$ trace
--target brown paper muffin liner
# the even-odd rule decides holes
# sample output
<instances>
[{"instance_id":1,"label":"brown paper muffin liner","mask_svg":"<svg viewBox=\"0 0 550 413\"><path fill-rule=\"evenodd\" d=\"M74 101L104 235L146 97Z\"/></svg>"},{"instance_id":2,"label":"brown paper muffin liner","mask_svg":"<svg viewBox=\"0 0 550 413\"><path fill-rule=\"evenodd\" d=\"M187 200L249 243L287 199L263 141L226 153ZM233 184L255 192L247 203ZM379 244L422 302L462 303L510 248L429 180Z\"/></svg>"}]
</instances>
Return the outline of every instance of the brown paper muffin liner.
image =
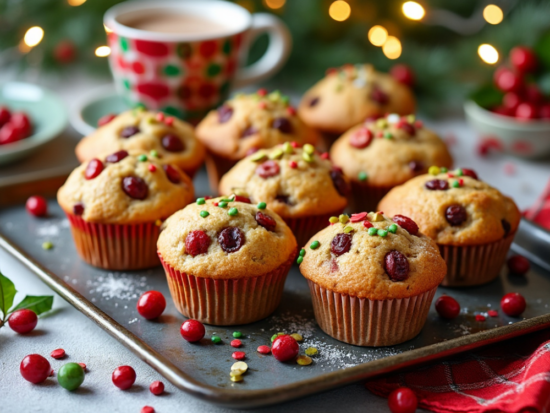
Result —
<instances>
[{"instance_id":1,"label":"brown paper muffin liner","mask_svg":"<svg viewBox=\"0 0 550 413\"><path fill-rule=\"evenodd\" d=\"M154 222L131 225L101 224L85 222L81 217L71 214L66 214L69 220L77 252L88 264L108 270L133 270L154 267L160 264L156 251L156 245L159 234L159 228Z\"/></svg>"},{"instance_id":2,"label":"brown paper muffin liner","mask_svg":"<svg viewBox=\"0 0 550 413\"><path fill-rule=\"evenodd\" d=\"M339 216L344 210L339 210L332 213L328 214L299 218L282 218L290 228L295 236L299 247L305 246L311 237L324 228L329 225L329 218L332 216Z\"/></svg>"},{"instance_id":3,"label":"brown paper muffin liner","mask_svg":"<svg viewBox=\"0 0 550 413\"><path fill-rule=\"evenodd\" d=\"M274 270L261 276L230 279L217 279L198 277L176 270L163 260L159 252L160 259L165 270L170 291L176 307L180 313L189 318L195 319L207 324L218 325L233 325L246 324L263 319L272 313L280 303L284 287L285 280L296 255L296 252L284 263Z\"/></svg>"},{"instance_id":4,"label":"brown paper muffin liner","mask_svg":"<svg viewBox=\"0 0 550 413\"><path fill-rule=\"evenodd\" d=\"M225 158L222 157L208 151L205 162L207 170L210 187L214 195L219 195L219 183L223 175L227 173L238 161Z\"/></svg>"},{"instance_id":5,"label":"brown paper muffin liner","mask_svg":"<svg viewBox=\"0 0 550 413\"><path fill-rule=\"evenodd\" d=\"M451 246L438 244L441 254L447 265L447 274L441 285L451 287L461 287L479 285L487 283L497 278L504 263L515 234L515 233L495 242L486 244L471 246Z\"/></svg>"},{"instance_id":6,"label":"brown paper muffin liner","mask_svg":"<svg viewBox=\"0 0 550 413\"><path fill-rule=\"evenodd\" d=\"M309 287L311 292L315 317L321 329L326 333L336 339L356 346L371 346L375 347L395 345L409 340L418 335L425 323L432 300L436 291L437 287L418 295L401 299L373 300L341 294L324 288L313 282L308 280Z\"/></svg>"},{"instance_id":7,"label":"brown paper muffin liner","mask_svg":"<svg viewBox=\"0 0 550 413\"><path fill-rule=\"evenodd\" d=\"M377 187L366 184L360 183L356 181L351 181L352 193L352 206L355 212L363 211L368 212L376 212L378 204L381 200L393 187L390 186L386 187Z\"/></svg>"}]
</instances>

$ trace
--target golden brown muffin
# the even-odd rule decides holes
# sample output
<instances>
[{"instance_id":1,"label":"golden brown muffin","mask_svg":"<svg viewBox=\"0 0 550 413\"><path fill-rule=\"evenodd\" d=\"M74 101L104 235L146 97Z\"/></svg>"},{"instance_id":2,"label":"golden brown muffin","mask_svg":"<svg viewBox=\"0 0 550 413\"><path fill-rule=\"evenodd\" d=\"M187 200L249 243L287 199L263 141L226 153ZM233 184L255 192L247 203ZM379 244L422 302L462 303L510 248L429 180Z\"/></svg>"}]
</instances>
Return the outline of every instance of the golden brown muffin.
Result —
<instances>
[{"instance_id":1,"label":"golden brown muffin","mask_svg":"<svg viewBox=\"0 0 550 413\"><path fill-rule=\"evenodd\" d=\"M357 65L346 65L340 68L327 71L327 75L309 90L305 94L298 108L298 113L305 123L320 131L335 134L341 134L372 116L377 116L387 113L397 113L401 115L407 115L415 112L415 101L412 91L406 86L398 82L390 75L378 72L370 64L359 64Z\"/></svg>"},{"instance_id":2,"label":"golden brown muffin","mask_svg":"<svg viewBox=\"0 0 550 413\"><path fill-rule=\"evenodd\" d=\"M107 124L98 128L94 133L83 138L76 147L76 155L80 162L84 162L104 153L111 153L121 150L131 151L136 150L142 153L156 153L163 163L174 165L192 177L204 161L205 153L204 146L196 139L193 128L190 124L164 114L160 112L150 112L139 108L121 113Z\"/></svg>"}]
</instances>

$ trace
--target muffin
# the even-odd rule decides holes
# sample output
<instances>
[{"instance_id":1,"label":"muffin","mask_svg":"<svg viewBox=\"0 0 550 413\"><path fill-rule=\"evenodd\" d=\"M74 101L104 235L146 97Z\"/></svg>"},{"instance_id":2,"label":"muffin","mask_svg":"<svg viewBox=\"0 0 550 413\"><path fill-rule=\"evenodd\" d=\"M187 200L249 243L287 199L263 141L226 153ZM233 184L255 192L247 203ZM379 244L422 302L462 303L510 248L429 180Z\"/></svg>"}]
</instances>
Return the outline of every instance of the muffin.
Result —
<instances>
[{"instance_id":1,"label":"muffin","mask_svg":"<svg viewBox=\"0 0 550 413\"><path fill-rule=\"evenodd\" d=\"M433 240L420 233L412 220L400 223L393 222L381 213L363 213L353 214L349 220L346 214L331 220L334 224L317 233L300 252L298 260L302 274L308 281L312 297L315 317L321 329L334 338L357 346L386 346L398 344L413 338L419 333L426 321L429 309L436 290L446 273L446 266Z\"/></svg>"},{"instance_id":2,"label":"muffin","mask_svg":"<svg viewBox=\"0 0 550 413\"><path fill-rule=\"evenodd\" d=\"M196 139L193 128L190 124L175 118L167 116L161 112L152 112L139 108L121 113L108 123L100 127L93 133L83 138L76 147L75 152L80 162L85 162L105 153L113 153L120 150L132 151L136 150L141 153L156 154L164 163L176 166L192 178L204 161L205 150L202 144Z\"/></svg>"},{"instance_id":3,"label":"muffin","mask_svg":"<svg viewBox=\"0 0 550 413\"><path fill-rule=\"evenodd\" d=\"M241 94L226 102L215 111L211 111L197 127L197 136L208 149L206 163L212 190L217 191L220 178L240 160L258 149L269 148L288 141L294 141L303 144L308 143L316 146L318 139L317 134L310 128L306 126L296 114L295 110L289 103L289 98L276 91L268 94L265 89L260 89L256 93L247 95Z\"/></svg>"},{"instance_id":4,"label":"muffin","mask_svg":"<svg viewBox=\"0 0 550 413\"><path fill-rule=\"evenodd\" d=\"M397 113L401 115L407 115L415 112L415 100L411 90L388 74L378 72L369 64L359 64L355 65L346 65L338 69L329 69L326 76L306 92L298 108L298 113L305 123L315 129L326 133L339 135L370 117L376 117L388 113Z\"/></svg>"},{"instance_id":5,"label":"muffin","mask_svg":"<svg viewBox=\"0 0 550 413\"><path fill-rule=\"evenodd\" d=\"M430 167L430 174L419 176L391 190L380 202L379 208L392 217L402 214L415 220L423 233L435 240L447 265L447 274L442 285L447 286L469 286L487 283L498 277L520 221L520 213L514 201L486 183L479 180L476 173L469 169L459 169L447 172L444 168Z\"/></svg>"},{"instance_id":6,"label":"muffin","mask_svg":"<svg viewBox=\"0 0 550 413\"><path fill-rule=\"evenodd\" d=\"M176 167L168 164L162 164L154 157L132 153L122 150L106 156L100 156L82 164L73 171L57 194L58 202L68 217L78 253L84 261L94 266L112 270L131 270L152 267L160 264L156 251L156 245L161 221L191 202L194 197L194 190L190 178Z\"/></svg>"},{"instance_id":7,"label":"muffin","mask_svg":"<svg viewBox=\"0 0 550 413\"><path fill-rule=\"evenodd\" d=\"M220 193L228 195L233 193L249 197L254 202L262 200L287 223L295 235L300 246L305 245L311 236L326 226L331 215L340 215L348 203L345 196L349 195L349 184L339 168L334 169L326 154L318 155L312 145L306 144L302 149L288 142L268 150L260 150L237 163L220 181Z\"/></svg>"},{"instance_id":8,"label":"muffin","mask_svg":"<svg viewBox=\"0 0 550 413\"><path fill-rule=\"evenodd\" d=\"M265 207L265 202L254 205L241 201L241 197L206 199L202 198L168 218L164 224L158 242L158 253L165 270L171 294L177 309L185 316L213 325L233 325L250 323L266 317L274 311L280 302L286 277L297 252L296 240L288 227L278 215Z\"/></svg>"},{"instance_id":9,"label":"muffin","mask_svg":"<svg viewBox=\"0 0 550 413\"><path fill-rule=\"evenodd\" d=\"M331 149L331 157L334 163L342 168L345 174L351 181L353 202L356 210L375 211L378 203L387 192L393 187L399 185L420 174L426 173L430 165L437 164L448 168L452 166L452 158L444 142L432 131L424 127L421 121L416 121L414 116L401 117L395 113L376 120L371 120L352 128L336 141Z\"/></svg>"}]
</instances>

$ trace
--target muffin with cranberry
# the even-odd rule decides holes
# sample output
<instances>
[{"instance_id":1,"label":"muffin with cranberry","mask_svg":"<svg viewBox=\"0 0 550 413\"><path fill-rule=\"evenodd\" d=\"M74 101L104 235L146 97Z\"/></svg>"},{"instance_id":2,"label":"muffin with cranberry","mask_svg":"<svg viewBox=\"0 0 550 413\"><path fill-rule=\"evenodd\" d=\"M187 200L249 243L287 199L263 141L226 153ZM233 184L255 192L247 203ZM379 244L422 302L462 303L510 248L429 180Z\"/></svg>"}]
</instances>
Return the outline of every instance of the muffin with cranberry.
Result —
<instances>
[{"instance_id":1,"label":"muffin with cranberry","mask_svg":"<svg viewBox=\"0 0 550 413\"><path fill-rule=\"evenodd\" d=\"M197 136L207 148L208 152L206 164L212 189L217 191L219 182L222 176L240 160L257 150L264 148L270 148L285 142L294 141L303 144L308 143L316 146L318 139L317 134L310 128L306 126L296 114L296 110L290 105L288 97L281 94L277 91L269 93L264 89L260 89L256 93L247 95L241 94L226 102L215 111L211 111L197 127Z\"/></svg>"},{"instance_id":2,"label":"muffin with cranberry","mask_svg":"<svg viewBox=\"0 0 550 413\"><path fill-rule=\"evenodd\" d=\"M401 115L407 115L415 112L415 100L411 90L388 74L377 72L372 65L366 64L346 65L337 69L329 69L325 77L305 93L298 109L298 113L305 123L318 130L326 133L339 135L370 117L377 117L387 113L397 113Z\"/></svg>"},{"instance_id":3,"label":"muffin with cranberry","mask_svg":"<svg viewBox=\"0 0 550 413\"><path fill-rule=\"evenodd\" d=\"M312 145L307 144L302 148L287 142L269 150L261 150L243 159L224 176L220 183L220 194L237 194L246 196L254 202L263 201L286 222L296 236L299 246L304 245L311 236L327 225L330 216L342 213L347 204L347 196L349 192L349 184L339 168L334 168L326 153L318 155Z\"/></svg>"},{"instance_id":4,"label":"muffin with cranberry","mask_svg":"<svg viewBox=\"0 0 550 413\"><path fill-rule=\"evenodd\" d=\"M387 192L393 187L399 185L420 174L426 173L429 166L435 164L448 168L452 166L452 158L444 142L432 131L424 126L411 115L404 117L395 114L391 114L377 120L370 120L351 129L336 141L331 149L331 157L334 163L342 168L345 175L350 178L352 189L352 195L356 210L375 211L378 203Z\"/></svg>"},{"instance_id":5,"label":"muffin with cranberry","mask_svg":"<svg viewBox=\"0 0 550 413\"><path fill-rule=\"evenodd\" d=\"M202 198L168 218L164 224L158 242L158 253L164 267L172 297L178 310L185 316L213 325L231 325L251 323L266 317L273 312L280 302L286 277L297 252L296 240L288 227L278 215L265 207L265 203L251 204L243 197L236 196L228 198L206 199Z\"/></svg>"},{"instance_id":6,"label":"muffin with cranberry","mask_svg":"<svg viewBox=\"0 0 550 413\"><path fill-rule=\"evenodd\" d=\"M194 190L190 178L176 167L169 164L160 163L157 158L142 154L121 150L105 156L100 156L84 163L73 171L58 192L58 201L68 218L78 254L88 263L94 266L112 270L129 270L146 268L159 265L156 246L161 221L191 202L194 197Z\"/></svg>"},{"instance_id":7,"label":"muffin with cranberry","mask_svg":"<svg viewBox=\"0 0 550 413\"><path fill-rule=\"evenodd\" d=\"M195 136L193 127L189 124L173 117L168 116L161 112L152 112L139 108L130 111L124 112L114 118L80 141L76 148L76 155L80 162L88 161L103 153L111 153L121 150L132 151L136 150L142 153L150 154L157 157L164 163L176 166L192 178L202 164L205 156L205 148Z\"/></svg>"},{"instance_id":8,"label":"muffin with cranberry","mask_svg":"<svg viewBox=\"0 0 550 413\"><path fill-rule=\"evenodd\" d=\"M520 221L520 213L514 201L486 183L480 180L475 172L469 169L459 169L445 172L443 168L431 167L429 174L419 176L391 190L380 202L379 208L389 215L403 214L415 220L423 233L435 240L447 265L448 271L442 286L469 286L487 283L498 277Z\"/></svg>"},{"instance_id":9,"label":"muffin with cranberry","mask_svg":"<svg viewBox=\"0 0 550 413\"><path fill-rule=\"evenodd\" d=\"M362 212L348 217L344 215L332 219L333 224L314 235L301 251L298 260L301 272L308 281L312 297L315 317L320 327L330 336L350 344L362 346L386 346L398 344L415 337L421 330L426 321L429 309L436 290L446 273L446 266L434 241L419 232L415 222L407 218L393 221L381 213Z\"/></svg>"}]
</instances>

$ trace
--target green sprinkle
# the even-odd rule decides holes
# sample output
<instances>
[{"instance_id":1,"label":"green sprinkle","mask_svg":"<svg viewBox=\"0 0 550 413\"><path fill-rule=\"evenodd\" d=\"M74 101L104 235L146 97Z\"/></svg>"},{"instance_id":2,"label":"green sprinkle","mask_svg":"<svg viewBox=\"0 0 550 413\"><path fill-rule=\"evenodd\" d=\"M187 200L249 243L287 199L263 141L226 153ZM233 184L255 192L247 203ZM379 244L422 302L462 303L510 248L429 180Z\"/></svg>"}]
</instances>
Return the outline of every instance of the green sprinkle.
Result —
<instances>
[{"instance_id":1,"label":"green sprinkle","mask_svg":"<svg viewBox=\"0 0 550 413\"><path fill-rule=\"evenodd\" d=\"M232 333L232 336L235 338L240 338L242 337L242 333L238 331L236 331Z\"/></svg>"},{"instance_id":2,"label":"green sprinkle","mask_svg":"<svg viewBox=\"0 0 550 413\"><path fill-rule=\"evenodd\" d=\"M455 180L454 182L453 180L452 187L457 188L461 187L460 186L460 184L458 180Z\"/></svg>"},{"instance_id":3,"label":"green sprinkle","mask_svg":"<svg viewBox=\"0 0 550 413\"><path fill-rule=\"evenodd\" d=\"M271 342L273 342L278 336L283 335L285 334L281 332L274 334L271 338Z\"/></svg>"},{"instance_id":4,"label":"green sprinkle","mask_svg":"<svg viewBox=\"0 0 550 413\"><path fill-rule=\"evenodd\" d=\"M329 222L332 224L334 224L338 222L339 222L339 218L334 216L333 216L329 218Z\"/></svg>"},{"instance_id":5,"label":"green sprinkle","mask_svg":"<svg viewBox=\"0 0 550 413\"><path fill-rule=\"evenodd\" d=\"M147 161L147 159L148 159L146 155L143 154L138 156L138 161L143 162Z\"/></svg>"},{"instance_id":6,"label":"green sprinkle","mask_svg":"<svg viewBox=\"0 0 550 413\"><path fill-rule=\"evenodd\" d=\"M288 154L292 154L294 152L293 149L293 148L290 142L285 142L282 147L284 152Z\"/></svg>"},{"instance_id":7,"label":"green sprinkle","mask_svg":"<svg viewBox=\"0 0 550 413\"><path fill-rule=\"evenodd\" d=\"M457 169L455 173L456 176L463 176L463 173L462 169Z\"/></svg>"},{"instance_id":8,"label":"green sprinkle","mask_svg":"<svg viewBox=\"0 0 550 413\"><path fill-rule=\"evenodd\" d=\"M47 242L43 242L42 247L45 250L49 250L53 248L53 243L49 241L45 241Z\"/></svg>"},{"instance_id":9,"label":"green sprinkle","mask_svg":"<svg viewBox=\"0 0 550 413\"><path fill-rule=\"evenodd\" d=\"M302 155L302 159L307 162L309 163L313 162L314 159L312 155L307 153L308 152L303 152Z\"/></svg>"},{"instance_id":10,"label":"green sprinkle","mask_svg":"<svg viewBox=\"0 0 550 413\"><path fill-rule=\"evenodd\" d=\"M343 224L345 224L349 221L349 217L345 214L341 214L338 218L339 222Z\"/></svg>"},{"instance_id":11,"label":"green sprinkle","mask_svg":"<svg viewBox=\"0 0 550 413\"><path fill-rule=\"evenodd\" d=\"M358 175L358 179L361 181L366 181L368 178L368 176L366 172L361 171Z\"/></svg>"},{"instance_id":12,"label":"green sprinkle","mask_svg":"<svg viewBox=\"0 0 550 413\"><path fill-rule=\"evenodd\" d=\"M384 134L384 138L389 140L393 139L393 135L391 133L387 132Z\"/></svg>"},{"instance_id":13,"label":"green sprinkle","mask_svg":"<svg viewBox=\"0 0 550 413\"><path fill-rule=\"evenodd\" d=\"M315 148L310 144L305 144L303 147L304 152L310 155L311 155L315 152Z\"/></svg>"},{"instance_id":14,"label":"green sprinkle","mask_svg":"<svg viewBox=\"0 0 550 413\"><path fill-rule=\"evenodd\" d=\"M199 198L196 200L196 204L199 205L204 205L206 201L205 198Z\"/></svg>"},{"instance_id":15,"label":"green sprinkle","mask_svg":"<svg viewBox=\"0 0 550 413\"><path fill-rule=\"evenodd\" d=\"M353 227L349 226L346 226L344 229L344 233L348 234L354 230Z\"/></svg>"},{"instance_id":16,"label":"green sprinkle","mask_svg":"<svg viewBox=\"0 0 550 413\"><path fill-rule=\"evenodd\" d=\"M264 202L260 202L257 204L257 208L261 210L267 209L266 208L266 203Z\"/></svg>"},{"instance_id":17,"label":"green sprinkle","mask_svg":"<svg viewBox=\"0 0 550 413\"><path fill-rule=\"evenodd\" d=\"M372 227L368 229L368 234L372 236L373 236L377 235L378 231L378 229L374 227Z\"/></svg>"},{"instance_id":18,"label":"green sprinkle","mask_svg":"<svg viewBox=\"0 0 550 413\"><path fill-rule=\"evenodd\" d=\"M158 158L158 152L155 150L151 150L150 152L150 156L153 157Z\"/></svg>"},{"instance_id":19,"label":"green sprinkle","mask_svg":"<svg viewBox=\"0 0 550 413\"><path fill-rule=\"evenodd\" d=\"M255 162L258 162L264 160L267 156L265 153L260 151L261 152L256 152L256 153L252 155L251 160Z\"/></svg>"},{"instance_id":20,"label":"green sprinkle","mask_svg":"<svg viewBox=\"0 0 550 413\"><path fill-rule=\"evenodd\" d=\"M269 156L270 159L280 159L284 154L283 150L279 148L278 148L274 150Z\"/></svg>"},{"instance_id":21,"label":"green sprinkle","mask_svg":"<svg viewBox=\"0 0 550 413\"><path fill-rule=\"evenodd\" d=\"M290 101L289 97L285 95L282 95L281 97L281 101L284 105L288 105L288 104Z\"/></svg>"},{"instance_id":22,"label":"green sprinkle","mask_svg":"<svg viewBox=\"0 0 550 413\"><path fill-rule=\"evenodd\" d=\"M449 170L445 167L440 167L440 172L443 173L447 173L448 171Z\"/></svg>"},{"instance_id":23,"label":"green sprinkle","mask_svg":"<svg viewBox=\"0 0 550 413\"><path fill-rule=\"evenodd\" d=\"M278 101L281 97L281 95L280 91L277 90L271 93L267 96L269 100L274 102Z\"/></svg>"},{"instance_id":24,"label":"green sprinkle","mask_svg":"<svg viewBox=\"0 0 550 413\"><path fill-rule=\"evenodd\" d=\"M220 337L215 335L214 334L211 338L211 341L215 344L220 344L222 341Z\"/></svg>"},{"instance_id":25,"label":"green sprinkle","mask_svg":"<svg viewBox=\"0 0 550 413\"><path fill-rule=\"evenodd\" d=\"M306 250L302 248L299 253L299 256L303 256L302 257L306 254Z\"/></svg>"},{"instance_id":26,"label":"green sprinkle","mask_svg":"<svg viewBox=\"0 0 550 413\"><path fill-rule=\"evenodd\" d=\"M200 211L200 216L203 218L205 218L209 216L210 215L208 211L204 210L202 211Z\"/></svg>"},{"instance_id":27,"label":"green sprinkle","mask_svg":"<svg viewBox=\"0 0 550 413\"><path fill-rule=\"evenodd\" d=\"M303 256L299 256L297 259L297 264L300 265L303 261L304 257L303 259Z\"/></svg>"},{"instance_id":28,"label":"green sprinkle","mask_svg":"<svg viewBox=\"0 0 550 413\"><path fill-rule=\"evenodd\" d=\"M311 249L314 250L318 248L319 248L320 244L320 242L316 240L312 242L310 246Z\"/></svg>"},{"instance_id":29,"label":"green sprinkle","mask_svg":"<svg viewBox=\"0 0 550 413\"><path fill-rule=\"evenodd\" d=\"M383 229L378 229L377 234L378 236L382 237L386 237L388 233L388 231Z\"/></svg>"},{"instance_id":30,"label":"green sprinkle","mask_svg":"<svg viewBox=\"0 0 550 413\"><path fill-rule=\"evenodd\" d=\"M228 212L228 215L232 216L236 216L238 213L238 209L236 208L230 208Z\"/></svg>"},{"instance_id":31,"label":"green sprinkle","mask_svg":"<svg viewBox=\"0 0 550 413\"><path fill-rule=\"evenodd\" d=\"M394 234L397 232L397 228L398 228L396 224L393 224L389 226L388 231Z\"/></svg>"},{"instance_id":32,"label":"green sprinkle","mask_svg":"<svg viewBox=\"0 0 550 413\"><path fill-rule=\"evenodd\" d=\"M228 204L226 203L228 202L220 201L218 205L221 208L226 208Z\"/></svg>"},{"instance_id":33,"label":"green sprinkle","mask_svg":"<svg viewBox=\"0 0 550 413\"><path fill-rule=\"evenodd\" d=\"M218 202L227 202L225 203L229 202L233 202L233 199L223 198Z\"/></svg>"}]
</instances>

